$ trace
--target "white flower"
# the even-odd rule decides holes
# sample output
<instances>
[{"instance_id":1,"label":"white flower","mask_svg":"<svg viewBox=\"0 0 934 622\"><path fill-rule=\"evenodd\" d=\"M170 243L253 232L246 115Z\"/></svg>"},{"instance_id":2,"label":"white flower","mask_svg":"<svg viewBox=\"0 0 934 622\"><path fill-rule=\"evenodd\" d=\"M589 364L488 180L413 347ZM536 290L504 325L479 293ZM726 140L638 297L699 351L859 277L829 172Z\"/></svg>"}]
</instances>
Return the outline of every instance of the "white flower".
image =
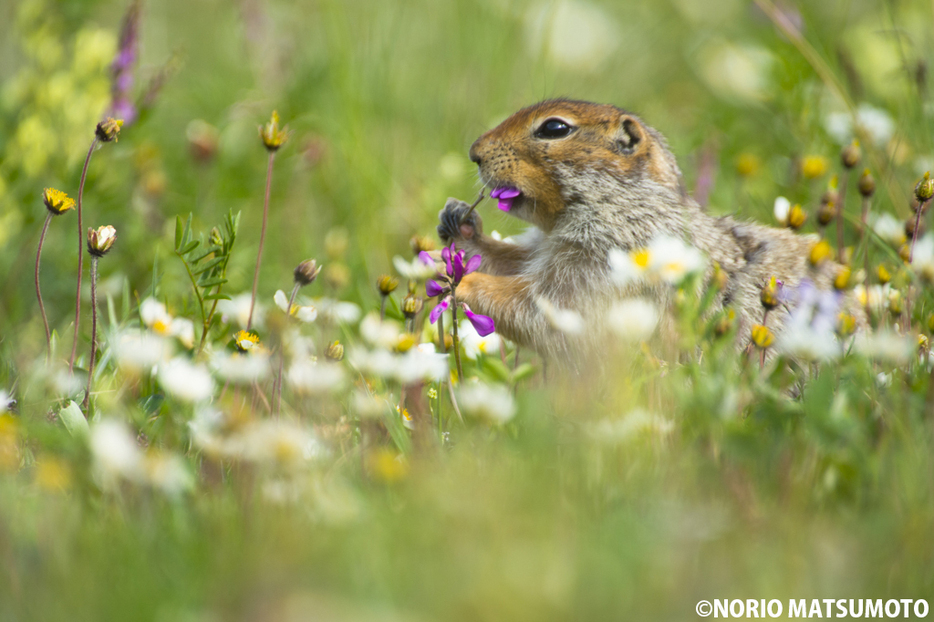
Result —
<instances>
[{"instance_id":1,"label":"white flower","mask_svg":"<svg viewBox=\"0 0 934 622\"><path fill-rule=\"evenodd\" d=\"M884 330L879 332L870 334L863 332L856 336L855 350L863 356L885 360L897 365L905 364L913 355L916 349L916 343L911 337L903 336L888 330Z\"/></svg>"},{"instance_id":2,"label":"white flower","mask_svg":"<svg viewBox=\"0 0 934 622\"><path fill-rule=\"evenodd\" d=\"M209 410L199 412L190 424L194 443L208 454L220 458L251 461L280 467L293 468L325 458L328 452L316 435L311 431L294 423L283 421L261 420L232 425L227 415L217 411Z\"/></svg>"},{"instance_id":3,"label":"white flower","mask_svg":"<svg viewBox=\"0 0 934 622\"><path fill-rule=\"evenodd\" d=\"M200 364L192 364L186 357L175 357L159 369L159 383L167 392L179 399L189 402L198 402L206 400L211 397L214 389L214 382L207 368Z\"/></svg>"},{"instance_id":4,"label":"white flower","mask_svg":"<svg viewBox=\"0 0 934 622\"><path fill-rule=\"evenodd\" d=\"M606 320L609 328L626 341L636 343L644 341L651 337L659 321L659 312L655 304L642 298L632 298L616 302L607 313Z\"/></svg>"},{"instance_id":5,"label":"white flower","mask_svg":"<svg viewBox=\"0 0 934 622\"><path fill-rule=\"evenodd\" d=\"M397 255L393 259L393 264L396 270L403 278L416 281L423 281L435 275L437 271L434 263L427 264L418 257L416 257L410 261L406 261L403 257Z\"/></svg>"},{"instance_id":6,"label":"white flower","mask_svg":"<svg viewBox=\"0 0 934 622\"><path fill-rule=\"evenodd\" d=\"M776 220L783 225L787 222L792 205L788 199L782 196L778 196L775 200L773 209Z\"/></svg>"},{"instance_id":7,"label":"white flower","mask_svg":"<svg viewBox=\"0 0 934 622\"><path fill-rule=\"evenodd\" d=\"M780 333L775 347L777 351L806 361L827 361L837 359L842 353L842 347L833 333L827 330L818 330L805 323L799 325L789 325Z\"/></svg>"},{"instance_id":8,"label":"white flower","mask_svg":"<svg viewBox=\"0 0 934 622\"><path fill-rule=\"evenodd\" d=\"M267 377L270 372L269 356L266 352L256 351L248 354L221 352L216 353L211 359L211 367L216 375L222 379L237 384L251 384Z\"/></svg>"},{"instance_id":9,"label":"white flower","mask_svg":"<svg viewBox=\"0 0 934 622\"><path fill-rule=\"evenodd\" d=\"M536 298L536 304L552 327L564 333L571 335L577 335L584 331L584 321L580 314L573 310L556 308L549 300L542 297Z\"/></svg>"},{"instance_id":10,"label":"white flower","mask_svg":"<svg viewBox=\"0 0 934 622\"><path fill-rule=\"evenodd\" d=\"M509 236L504 238L497 230L490 231L490 237L495 240L503 242L509 244L518 244L517 240L513 236Z\"/></svg>"},{"instance_id":11,"label":"white flower","mask_svg":"<svg viewBox=\"0 0 934 622\"><path fill-rule=\"evenodd\" d=\"M887 212L882 214L873 216L870 220L873 229L879 237L888 242L893 246L898 247L906 241L906 237L903 223Z\"/></svg>"},{"instance_id":12,"label":"white flower","mask_svg":"<svg viewBox=\"0 0 934 622\"><path fill-rule=\"evenodd\" d=\"M0 414L4 413L9 411L10 407L15 403L15 399L11 397L11 395L4 390L0 390Z\"/></svg>"},{"instance_id":13,"label":"white flower","mask_svg":"<svg viewBox=\"0 0 934 622\"><path fill-rule=\"evenodd\" d=\"M877 147L885 147L894 135L895 123L886 111L864 103L858 106L856 113L856 124L860 131L866 135ZM826 115L824 125L828 134L840 145L847 144L858 134L854 131L851 114L847 112L835 112Z\"/></svg>"},{"instance_id":14,"label":"white flower","mask_svg":"<svg viewBox=\"0 0 934 622\"><path fill-rule=\"evenodd\" d=\"M250 307L252 297L251 293L245 293L233 297L229 300L220 300L218 303L218 310L222 315L222 321L231 324L236 325L242 328L246 327L249 321ZM253 328L261 327L263 314L261 304L257 300L253 321Z\"/></svg>"},{"instance_id":15,"label":"white flower","mask_svg":"<svg viewBox=\"0 0 934 622\"><path fill-rule=\"evenodd\" d=\"M934 281L934 236L929 233L916 241L911 264L916 273L921 277L928 281Z\"/></svg>"},{"instance_id":16,"label":"white flower","mask_svg":"<svg viewBox=\"0 0 934 622\"><path fill-rule=\"evenodd\" d=\"M157 334L132 329L118 332L111 343L111 347L118 365L123 369L136 373L148 372L153 368L169 360L173 353L172 342Z\"/></svg>"},{"instance_id":17,"label":"white flower","mask_svg":"<svg viewBox=\"0 0 934 622\"><path fill-rule=\"evenodd\" d=\"M102 478L105 484L111 484L121 478L137 481L142 474L142 454L134 437L126 425L117 421L105 419L91 426L90 439L90 447L98 477Z\"/></svg>"},{"instance_id":18,"label":"white flower","mask_svg":"<svg viewBox=\"0 0 934 622\"><path fill-rule=\"evenodd\" d=\"M663 235L655 238L647 248L637 249L627 252L620 249L613 249L609 255L609 263L612 277L621 287L644 280L651 283L664 282L676 284L690 274L703 270L706 261L700 251L677 238Z\"/></svg>"},{"instance_id":19,"label":"white flower","mask_svg":"<svg viewBox=\"0 0 934 622\"><path fill-rule=\"evenodd\" d=\"M498 333L494 332L485 337L481 337L471 323L466 320L461 320L459 327L459 338L465 354L470 360L476 360L480 354L489 354L498 353L501 347L502 341Z\"/></svg>"},{"instance_id":20,"label":"white flower","mask_svg":"<svg viewBox=\"0 0 934 622\"><path fill-rule=\"evenodd\" d=\"M401 383L406 384L421 380L439 381L447 376L449 372L448 363L448 355L436 353L434 343L423 343L409 350L400 357L394 376Z\"/></svg>"},{"instance_id":21,"label":"white flower","mask_svg":"<svg viewBox=\"0 0 934 622\"><path fill-rule=\"evenodd\" d=\"M359 327L361 335L370 345L390 350L395 348L398 344L402 331L401 326L396 322L392 320L381 320L378 312L374 311L366 315Z\"/></svg>"},{"instance_id":22,"label":"white flower","mask_svg":"<svg viewBox=\"0 0 934 622\"><path fill-rule=\"evenodd\" d=\"M335 391L342 387L344 379L344 371L340 365L332 363L321 364L307 359L294 362L289 369L287 377L289 384L296 392L306 394L314 394L329 391Z\"/></svg>"},{"instance_id":23,"label":"white flower","mask_svg":"<svg viewBox=\"0 0 934 622\"><path fill-rule=\"evenodd\" d=\"M360 307L354 303L336 300L329 298L313 299L311 302L323 316L331 321L340 323L353 324L359 320L361 313Z\"/></svg>"},{"instance_id":24,"label":"white flower","mask_svg":"<svg viewBox=\"0 0 934 622\"><path fill-rule=\"evenodd\" d=\"M291 310L291 316L295 317L301 321L307 323L313 322L317 317L317 309L312 305L301 305L294 301ZM277 290L274 296L274 300L277 306L285 313L289 313L289 302L283 290Z\"/></svg>"},{"instance_id":25,"label":"white flower","mask_svg":"<svg viewBox=\"0 0 934 622\"><path fill-rule=\"evenodd\" d=\"M589 434L595 441L611 445L632 441L643 435L665 436L675 428L673 422L658 415L637 409L620 418L604 419L592 424L589 429Z\"/></svg>"},{"instance_id":26,"label":"white flower","mask_svg":"<svg viewBox=\"0 0 934 622\"><path fill-rule=\"evenodd\" d=\"M143 476L149 485L170 496L177 496L194 488L194 478L185 461L178 455L163 451L151 451L145 455L142 465Z\"/></svg>"},{"instance_id":27,"label":"white flower","mask_svg":"<svg viewBox=\"0 0 934 622\"><path fill-rule=\"evenodd\" d=\"M195 335L194 330L194 325L191 320L184 318L174 318L170 325L169 334L178 339L185 347L189 349L193 348Z\"/></svg>"},{"instance_id":28,"label":"white flower","mask_svg":"<svg viewBox=\"0 0 934 622\"><path fill-rule=\"evenodd\" d=\"M501 385L490 385L479 383L475 383L462 386L458 391L458 403L464 414L482 419L492 424L504 424L513 418L516 412L516 405L512 393L509 388Z\"/></svg>"},{"instance_id":29,"label":"white flower","mask_svg":"<svg viewBox=\"0 0 934 622\"><path fill-rule=\"evenodd\" d=\"M139 311L141 319L144 325L163 335L168 335L172 321L172 317L168 313L164 304L152 297L148 297L141 302Z\"/></svg>"}]
</instances>

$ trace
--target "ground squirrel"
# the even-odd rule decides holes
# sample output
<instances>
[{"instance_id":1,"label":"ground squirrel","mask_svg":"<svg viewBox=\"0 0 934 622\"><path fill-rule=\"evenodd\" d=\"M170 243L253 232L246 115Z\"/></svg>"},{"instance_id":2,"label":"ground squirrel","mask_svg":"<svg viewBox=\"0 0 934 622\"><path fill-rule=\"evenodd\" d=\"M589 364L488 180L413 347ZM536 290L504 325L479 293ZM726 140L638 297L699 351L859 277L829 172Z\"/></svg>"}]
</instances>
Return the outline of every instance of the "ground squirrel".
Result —
<instances>
[{"instance_id":1,"label":"ground squirrel","mask_svg":"<svg viewBox=\"0 0 934 622\"><path fill-rule=\"evenodd\" d=\"M451 199L441 211L438 232L442 240L483 258L479 270L464 277L456 296L476 312L491 316L499 333L550 358L572 358L603 343L601 313L622 294L611 279L608 257L612 249L632 250L643 247L662 233L681 238L707 254L729 276L717 302L734 307L747 343L750 326L762 321L761 288L773 275L792 287L808 274L807 256L815 237L708 214L685 190L678 165L663 136L634 115L614 106L562 99L545 101L521 110L476 140L469 151L470 159L478 165L481 180L509 213L534 225L515 245L483 235L481 218L463 202ZM571 336L553 327L539 301L580 313L588 330ZM769 315L768 326L778 332L788 312L781 307ZM660 290L649 295L664 296Z\"/></svg>"}]
</instances>

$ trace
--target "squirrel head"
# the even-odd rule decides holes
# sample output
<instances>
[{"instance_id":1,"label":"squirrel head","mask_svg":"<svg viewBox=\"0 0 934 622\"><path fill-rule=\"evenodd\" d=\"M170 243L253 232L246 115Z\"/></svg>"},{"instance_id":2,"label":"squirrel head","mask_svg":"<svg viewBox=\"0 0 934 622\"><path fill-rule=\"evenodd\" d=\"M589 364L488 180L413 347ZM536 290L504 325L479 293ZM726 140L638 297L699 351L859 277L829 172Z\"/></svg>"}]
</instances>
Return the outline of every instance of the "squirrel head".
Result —
<instances>
[{"instance_id":1,"label":"squirrel head","mask_svg":"<svg viewBox=\"0 0 934 622\"><path fill-rule=\"evenodd\" d=\"M558 99L545 101L520 110L476 140L470 149L470 159L478 165L481 179L492 191L491 196L504 195L500 207L548 232L569 204L594 204L618 194L632 198L634 192L658 193L668 191L682 195L681 173L662 135L635 116L613 105Z\"/></svg>"}]
</instances>

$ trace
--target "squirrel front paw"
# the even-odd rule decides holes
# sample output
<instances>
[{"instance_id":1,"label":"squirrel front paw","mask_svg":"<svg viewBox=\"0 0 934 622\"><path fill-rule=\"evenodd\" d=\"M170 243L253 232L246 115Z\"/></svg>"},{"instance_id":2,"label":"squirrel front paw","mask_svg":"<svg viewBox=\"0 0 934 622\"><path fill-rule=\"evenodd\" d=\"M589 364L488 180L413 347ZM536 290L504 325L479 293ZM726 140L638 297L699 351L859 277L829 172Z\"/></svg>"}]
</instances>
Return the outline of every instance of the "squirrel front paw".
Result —
<instances>
[{"instance_id":1,"label":"squirrel front paw","mask_svg":"<svg viewBox=\"0 0 934 622\"><path fill-rule=\"evenodd\" d=\"M447 245L453 240L465 239L470 240L482 234L482 220L476 210L470 212L470 204L454 198L449 198L444 207L439 213L439 223L437 230L439 237Z\"/></svg>"}]
</instances>

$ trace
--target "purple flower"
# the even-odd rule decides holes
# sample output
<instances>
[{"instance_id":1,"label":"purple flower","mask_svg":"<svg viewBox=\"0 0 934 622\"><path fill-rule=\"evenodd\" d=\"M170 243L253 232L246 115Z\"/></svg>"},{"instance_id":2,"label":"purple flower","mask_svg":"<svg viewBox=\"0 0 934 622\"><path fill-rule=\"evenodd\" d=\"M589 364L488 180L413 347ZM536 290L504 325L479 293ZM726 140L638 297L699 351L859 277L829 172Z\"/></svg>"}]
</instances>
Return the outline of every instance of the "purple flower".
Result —
<instances>
[{"instance_id":1,"label":"purple flower","mask_svg":"<svg viewBox=\"0 0 934 622\"><path fill-rule=\"evenodd\" d=\"M430 314L429 318L431 323L433 324L436 322L443 312L447 310L451 305L453 301L453 297L449 295L436 305Z\"/></svg>"},{"instance_id":2,"label":"purple flower","mask_svg":"<svg viewBox=\"0 0 934 622\"><path fill-rule=\"evenodd\" d=\"M498 208L504 211L508 212L512 207L513 200L517 197L521 195L521 191L513 187L501 187L495 189L490 193L490 197L498 199Z\"/></svg>"},{"instance_id":3,"label":"purple flower","mask_svg":"<svg viewBox=\"0 0 934 622\"><path fill-rule=\"evenodd\" d=\"M438 284L435 280L429 279L426 283L426 293L428 297L434 297L439 296L444 293L448 289Z\"/></svg>"},{"instance_id":4,"label":"purple flower","mask_svg":"<svg viewBox=\"0 0 934 622\"><path fill-rule=\"evenodd\" d=\"M486 336L494 332L495 328L494 321L489 317L484 315L473 313L466 304L462 304L464 312L467 318L481 337Z\"/></svg>"},{"instance_id":5,"label":"purple flower","mask_svg":"<svg viewBox=\"0 0 934 622\"><path fill-rule=\"evenodd\" d=\"M131 124L136 118L138 114L136 107L132 102L131 90L134 83L134 71L138 55L140 9L140 2L136 1L131 4L124 17L120 38L118 53L111 65L112 84L111 89L112 100L110 116L123 119L126 125Z\"/></svg>"}]
</instances>

